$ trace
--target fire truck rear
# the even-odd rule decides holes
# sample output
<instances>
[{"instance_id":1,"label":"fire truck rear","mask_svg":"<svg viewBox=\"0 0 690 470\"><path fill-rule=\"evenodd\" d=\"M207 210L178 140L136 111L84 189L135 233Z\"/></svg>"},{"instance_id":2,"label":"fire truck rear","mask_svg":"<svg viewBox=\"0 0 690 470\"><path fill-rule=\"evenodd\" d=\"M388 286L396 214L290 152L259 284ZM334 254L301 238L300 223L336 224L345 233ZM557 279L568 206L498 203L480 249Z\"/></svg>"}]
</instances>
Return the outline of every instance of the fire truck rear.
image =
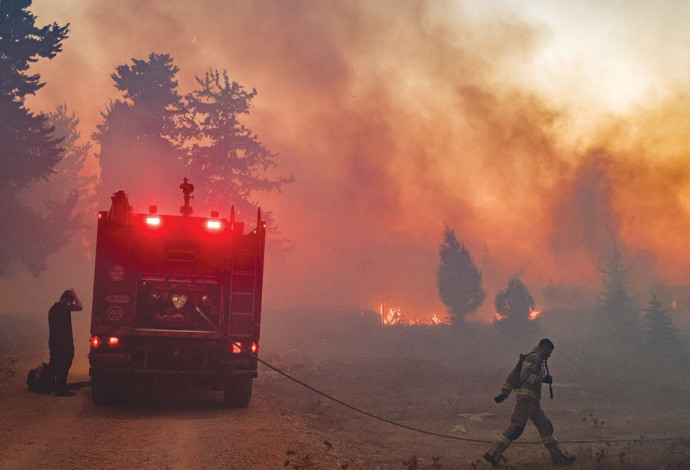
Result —
<instances>
[{"instance_id":1,"label":"fire truck rear","mask_svg":"<svg viewBox=\"0 0 690 470\"><path fill-rule=\"evenodd\" d=\"M257 359L260 329L265 237L266 227L259 208L256 226L244 234L244 223L235 221L234 207L228 220L214 212L208 217L193 217L190 202L194 188L186 179L180 186L184 194L184 205L180 208L181 215L158 215L155 206L151 206L148 213L134 213L124 191L113 194L111 209L98 213L98 225L89 359L93 401L97 404L109 404L118 399L123 386L133 381L151 380L190 381L222 390L225 404L234 407L248 406L251 397L252 381L257 375Z\"/></svg>"}]
</instances>

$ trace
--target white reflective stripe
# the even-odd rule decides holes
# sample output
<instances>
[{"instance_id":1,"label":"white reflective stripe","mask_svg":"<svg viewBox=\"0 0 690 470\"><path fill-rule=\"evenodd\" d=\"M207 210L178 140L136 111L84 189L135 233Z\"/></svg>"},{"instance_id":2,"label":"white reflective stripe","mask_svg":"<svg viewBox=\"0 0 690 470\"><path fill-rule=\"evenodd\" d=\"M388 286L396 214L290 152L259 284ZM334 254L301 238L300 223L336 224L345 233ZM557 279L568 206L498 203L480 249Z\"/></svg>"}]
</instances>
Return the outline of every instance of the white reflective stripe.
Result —
<instances>
[{"instance_id":1,"label":"white reflective stripe","mask_svg":"<svg viewBox=\"0 0 690 470\"><path fill-rule=\"evenodd\" d=\"M534 374L530 374L526 381L524 382L532 384L541 382L542 378L540 375Z\"/></svg>"},{"instance_id":2,"label":"white reflective stripe","mask_svg":"<svg viewBox=\"0 0 690 470\"><path fill-rule=\"evenodd\" d=\"M523 396L527 396L532 398L537 399L537 396L535 392L531 390L525 388L521 388L516 391L516 395Z\"/></svg>"}]
</instances>

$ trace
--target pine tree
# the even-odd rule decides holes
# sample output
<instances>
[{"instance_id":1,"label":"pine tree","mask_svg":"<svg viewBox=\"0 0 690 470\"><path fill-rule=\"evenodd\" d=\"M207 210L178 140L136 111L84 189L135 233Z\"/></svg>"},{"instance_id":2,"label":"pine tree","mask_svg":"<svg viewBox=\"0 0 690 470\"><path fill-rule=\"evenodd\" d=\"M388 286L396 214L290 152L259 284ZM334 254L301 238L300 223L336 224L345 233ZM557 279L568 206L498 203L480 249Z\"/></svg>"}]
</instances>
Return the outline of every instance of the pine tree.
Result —
<instances>
[{"instance_id":1,"label":"pine tree","mask_svg":"<svg viewBox=\"0 0 690 470\"><path fill-rule=\"evenodd\" d=\"M178 187L185 175L183 153L180 147L180 131L177 122L183 113L183 104L177 89L178 84L176 77L179 70L169 55L152 53L146 60L132 59L132 65L124 64L116 67L116 72L111 75L116 87L122 94L122 98L112 101L101 115L103 119L93 136L101 148L98 154L101 170L101 188L99 196L101 205L107 203L111 194L122 189L129 194L131 202L140 209L148 204L181 199Z\"/></svg>"},{"instance_id":2,"label":"pine tree","mask_svg":"<svg viewBox=\"0 0 690 470\"><path fill-rule=\"evenodd\" d=\"M448 307L453 324L462 324L466 315L476 312L483 303L485 296L485 292L482 286L482 275L480 271L475 265L465 245L457 240L454 230L446 225L444 233L444 240L439 249L440 263L437 274L437 285L442 302Z\"/></svg>"},{"instance_id":3,"label":"pine tree","mask_svg":"<svg viewBox=\"0 0 690 470\"><path fill-rule=\"evenodd\" d=\"M249 113L251 102L257 93L256 88L249 92L241 85L229 79L226 71L220 72L216 70L207 72L203 78L196 77L198 88L185 96L186 112L183 134L189 149L188 173L197 184L203 187L210 200L221 207L235 206L238 213L253 217L257 204L252 200L255 193L279 190L284 183L290 182L293 178L270 179L266 174L267 170L276 166L274 153L270 152L259 140L257 135L241 123L241 118Z\"/></svg>"},{"instance_id":4,"label":"pine tree","mask_svg":"<svg viewBox=\"0 0 690 470\"><path fill-rule=\"evenodd\" d=\"M640 341L640 335L638 317L638 309L628 291L628 286L626 272L622 264L620 251L616 248L607 267L602 269L602 283L603 289L598 298L600 311L603 316L603 322L605 326L605 334L616 344L632 347Z\"/></svg>"},{"instance_id":5,"label":"pine tree","mask_svg":"<svg viewBox=\"0 0 690 470\"><path fill-rule=\"evenodd\" d=\"M506 288L498 293L495 298L494 305L496 309L497 315L494 325L503 333L512 336L522 336L537 330L536 324L531 317L535 308L535 302L526 285L516 276L509 280Z\"/></svg>"},{"instance_id":6,"label":"pine tree","mask_svg":"<svg viewBox=\"0 0 690 470\"><path fill-rule=\"evenodd\" d=\"M663 307L662 303L653 292L649 307L643 310L645 313L644 319L646 328L645 333L646 342L650 346L657 349L676 348L680 343L680 339L671 317L671 309Z\"/></svg>"},{"instance_id":7,"label":"pine tree","mask_svg":"<svg viewBox=\"0 0 690 470\"><path fill-rule=\"evenodd\" d=\"M29 9L32 0L0 1L0 238L3 242L0 247L0 275L4 274L11 264L21 263L37 276L44 268L48 254L59 249L64 235L69 228L67 219L54 219L43 217L24 205L19 197L19 192L32 182L48 180L54 172L54 168L61 159L63 150L60 137L55 135L47 117L41 113L36 114L25 106L26 95L33 95L45 84L40 81L40 75L29 73L30 65L42 58L51 59L62 50L62 42L67 36L69 25L61 26L56 24L40 27L36 26L36 18Z\"/></svg>"},{"instance_id":8,"label":"pine tree","mask_svg":"<svg viewBox=\"0 0 690 470\"><path fill-rule=\"evenodd\" d=\"M13 0L0 3L0 123L0 181L5 188L8 183L15 189L20 188L32 181L49 178L55 164L60 160L61 154L60 139L54 137L45 115L32 113L23 105L27 95L33 95L45 84L40 81L40 74L29 74L30 65L40 58L52 59L62 48L61 43L67 36L69 25L59 26L55 23L40 28L35 25L36 17L28 10L32 0Z\"/></svg>"}]
</instances>

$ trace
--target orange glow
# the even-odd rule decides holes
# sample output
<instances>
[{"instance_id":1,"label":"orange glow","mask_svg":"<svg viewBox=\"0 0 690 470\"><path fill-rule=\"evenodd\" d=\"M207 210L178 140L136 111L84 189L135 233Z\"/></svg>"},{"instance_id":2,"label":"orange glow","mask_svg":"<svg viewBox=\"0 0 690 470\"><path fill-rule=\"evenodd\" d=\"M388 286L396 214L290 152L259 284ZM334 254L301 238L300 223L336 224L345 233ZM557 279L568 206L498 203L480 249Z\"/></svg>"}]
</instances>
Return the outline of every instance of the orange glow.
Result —
<instances>
[{"instance_id":1,"label":"orange glow","mask_svg":"<svg viewBox=\"0 0 690 470\"><path fill-rule=\"evenodd\" d=\"M540 310L535 310L531 308L530 307L529 319L530 320L534 320L539 317L539 315L543 312Z\"/></svg>"},{"instance_id":2,"label":"orange glow","mask_svg":"<svg viewBox=\"0 0 690 470\"><path fill-rule=\"evenodd\" d=\"M493 323L497 321L500 321L508 317L506 316L498 314L500 313L495 313L495 315L493 319L492 317L491 323Z\"/></svg>"},{"instance_id":3,"label":"orange glow","mask_svg":"<svg viewBox=\"0 0 690 470\"><path fill-rule=\"evenodd\" d=\"M244 344L244 345L240 342L234 342L230 344L230 352L234 354L238 354L244 352L242 351L250 352L253 354L257 354L259 346L257 342L252 342L251 345Z\"/></svg>"},{"instance_id":4,"label":"orange glow","mask_svg":"<svg viewBox=\"0 0 690 470\"><path fill-rule=\"evenodd\" d=\"M671 307L675 310L677 308L677 304L676 300L673 300L672 303Z\"/></svg>"},{"instance_id":5,"label":"orange glow","mask_svg":"<svg viewBox=\"0 0 690 470\"><path fill-rule=\"evenodd\" d=\"M274 176L294 176L294 182L271 194L256 195L266 210L273 211L283 239L291 241L291 252L271 258L263 304L279 309L312 306L376 305L383 294L416 305L434 302L439 240L445 223L454 228L488 279L500 280L520 271L530 289L551 278L555 284L581 284L589 289L600 284L599 266L607 265L609 243L617 244L636 261L630 265L633 281L638 274L676 285L690 282L690 253L686 234L690 230L689 95L684 88L684 75L660 74L659 60L672 59L673 70L682 69L684 45L683 35L667 35L663 57L653 53L645 67L645 54L659 47L629 47L624 54L602 54L598 57L627 57L644 72L654 93L634 92L645 79L633 73L621 88L619 75L609 76L603 89L585 62L563 84L551 79L572 67L547 68L553 56L579 62L581 56L556 49L566 44L587 50L587 42L554 40L539 23L500 9L486 16L468 13L461 2L414 2L415 8L399 8L396 2L309 2L309 8L294 7L297 2L210 2L213 7L199 8L192 2L134 2L147 14L136 14L113 1L71 2L68 10L59 2L34 2L31 8L40 25L55 21L74 25L62 52L53 60L40 60L31 67L47 85L28 99L29 109L46 111L63 102L81 119L82 144L99 123L109 100L122 98L110 78L116 66L144 59L151 51L170 52L179 70L180 95L196 90L194 77L231 62L230 78L259 91L245 122L278 157ZM149 167L148 159L129 174L146 176L103 187L106 192L125 189L138 207L157 200L161 213L176 213L181 198L177 186L161 183L166 178L180 178ZM87 161L93 173L108 178L107 166L100 175L100 146L95 141ZM491 285L480 317L483 322L493 316L493 297L503 285ZM599 97L612 104L635 96L639 103L628 111L612 112ZM208 205L199 186L194 211L208 215ZM388 308L380 312L382 325L397 318ZM247 53L244 36L263 54ZM551 32L570 34L571 29L546 26ZM315 216L324 214L327 222L314 227ZM168 21L172 10L185 21ZM538 230L524 220L540 220ZM412 298L411 292L426 294L425 299ZM372 47L361 48L364 36ZM611 68L625 75L628 68Z\"/></svg>"},{"instance_id":6,"label":"orange glow","mask_svg":"<svg viewBox=\"0 0 690 470\"><path fill-rule=\"evenodd\" d=\"M382 303L379 307L378 313L381 317L381 323L384 325L420 325L424 324L429 325L451 325L451 320L447 317L440 317L436 312L427 315L428 319L412 318L407 318L402 312L401 307L393 306L387 306Z\"/></svg>"},{"instance_id":7,"label":"orange glow","mask_svg":"<svg viewBox=\"0 0 690 470\"><path fill-rule=\"evenodd\" d=\"M384 325L389 325L404 324L404 318L399 307L390 307L386 308L382 303L379 309L379 313L381 316L381 323Z\"/></svg>"}]
</instances>

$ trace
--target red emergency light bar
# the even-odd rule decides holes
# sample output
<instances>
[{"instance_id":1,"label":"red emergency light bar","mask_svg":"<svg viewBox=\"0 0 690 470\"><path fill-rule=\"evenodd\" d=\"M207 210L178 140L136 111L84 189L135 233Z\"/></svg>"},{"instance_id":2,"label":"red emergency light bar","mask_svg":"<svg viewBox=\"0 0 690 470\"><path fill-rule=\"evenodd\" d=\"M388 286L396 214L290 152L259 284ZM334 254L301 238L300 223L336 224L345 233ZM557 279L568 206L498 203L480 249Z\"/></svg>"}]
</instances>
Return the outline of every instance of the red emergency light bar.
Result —
<instances>
[{"instance_id":1,"label":"red emergency light bar","mask_svg":"<svg viewBox=\"0 0 690 470\"><path fill-rule=\"evenodd\" d=\"M224 222L220 219L214 218L206 219L203 223L204 228L209 231L214 232L223 230L225 226ZM150 228L157 228L163 226L163 221L161 215L145 215L144 220L145 224Z\"/></svg>"},{"instance_id":2,"label":"red emergency light bar","mask_svg":"<svg viewBox=\"0 0 690 470\"><path fill-rule=\"evenodd\" d=\"M145 220L147 225L154 227L160 226L161 222L161 218L158 216L149 215L151 216L147 216Z\"/></svg>"},{"instance_id":3,"label":"red emergency light bar","mask_svg":"<svg viewBox=\"0 0 690 470\"><path fill-rule=\"evenodd\" d=\"M211 219L206 221L206 228L210 230L218 230L222 228L222 224L220 220L215 220Z\"/></svg>"}]
</instances>

